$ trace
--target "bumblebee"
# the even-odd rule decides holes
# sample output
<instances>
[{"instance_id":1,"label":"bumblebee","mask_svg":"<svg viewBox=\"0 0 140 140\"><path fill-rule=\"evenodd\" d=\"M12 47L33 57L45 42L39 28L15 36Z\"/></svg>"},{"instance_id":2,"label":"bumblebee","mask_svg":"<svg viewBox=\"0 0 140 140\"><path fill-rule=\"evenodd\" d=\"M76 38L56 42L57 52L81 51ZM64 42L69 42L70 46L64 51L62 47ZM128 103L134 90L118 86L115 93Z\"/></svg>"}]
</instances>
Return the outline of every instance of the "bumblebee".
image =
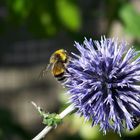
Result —
<instances>
[{"instance_id":1,"label":"bumblebee","mask_svg":"<svg viewBox=\"0 0 140 140\"><path fill-rule=\"evenodd\" d=\"M41 73L41 77L45 75L50 68L51 71L53 76L59 81L63 81L65 78L65 76L64 75L67 70L66 67L68 63L69 59L69 57L67 51L63 49L60 49L56 51L51 55L49 64L45 67Z\"/></svg>"}]
</instances>

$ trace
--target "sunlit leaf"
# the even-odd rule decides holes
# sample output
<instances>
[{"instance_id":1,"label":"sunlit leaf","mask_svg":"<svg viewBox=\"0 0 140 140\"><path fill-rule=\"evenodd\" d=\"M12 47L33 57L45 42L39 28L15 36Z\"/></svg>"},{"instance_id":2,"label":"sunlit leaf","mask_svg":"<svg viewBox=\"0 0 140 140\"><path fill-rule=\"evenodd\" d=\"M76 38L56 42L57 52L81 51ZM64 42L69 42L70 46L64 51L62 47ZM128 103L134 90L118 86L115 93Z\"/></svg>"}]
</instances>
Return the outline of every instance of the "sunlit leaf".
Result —
<instances>
[{"instance_id":1,"label":"sunlit leaf","mask_svg":"<svg viewBox=\"0 0 140 140\"><path fill-rule=\"evenodd\" d=\"M125 29L127 32L135 37L140 37L140 13L136 12L136 11L133 6L128 4L128 5L123 6L122 9L121 8L119 15L120 13L120 17L124 24L125 28Z\"/></svg>"},{"instance_id":2,"label":"sunlit leaf","mask_svg":"<svg viewBox=\"0 0 140 140\"><path fill-rule=\"evenodd\" d=\"M71 30L76 31L80 28L81 24L81 20L80 11L78 7L75 3L71 3L73 2L69 0L57 0L56 4L57 6L57 12L58 16L60 19L60 20L62 23L63 24L68 28Z\"/></svg>"}]
</instances>

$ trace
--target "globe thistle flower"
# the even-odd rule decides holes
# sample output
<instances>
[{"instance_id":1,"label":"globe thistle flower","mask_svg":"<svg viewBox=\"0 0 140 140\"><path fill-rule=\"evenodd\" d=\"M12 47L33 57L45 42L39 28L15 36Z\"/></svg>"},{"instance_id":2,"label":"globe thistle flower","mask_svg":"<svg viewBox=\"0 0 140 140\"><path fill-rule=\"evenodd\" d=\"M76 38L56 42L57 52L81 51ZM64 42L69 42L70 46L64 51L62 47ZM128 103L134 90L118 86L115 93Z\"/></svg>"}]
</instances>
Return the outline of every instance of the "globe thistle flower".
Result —
<instances>
[{"instance_id":1,"label":"globe thistle flower","mask_svg":"<svg viewBox=\"0 0 140 140\"><path fill-rule=\"evenodd\" d=\"M128 44L123 41L119 43L117 39L110 39L112 38L107 39L104 37L99 41L94 41L85 39L82 45L76 42L75 41L75 46L80 53L79 55L72 53L72 57L67 67L68 72L66 74L67 80L62 84L67 88L70 95L70 101L75 107L80 115L85 117L85 121L86 120L92 119L92 126L99 124L101 130L105 133L111 129L121 134L122 130L125 129L131 130L134 129L133 122L133 116L140 117L140 88L139 84L140 80L140 57L135 58L139 52L134 50L133 48L128 49Z\"/></svg>"}]
</instances>

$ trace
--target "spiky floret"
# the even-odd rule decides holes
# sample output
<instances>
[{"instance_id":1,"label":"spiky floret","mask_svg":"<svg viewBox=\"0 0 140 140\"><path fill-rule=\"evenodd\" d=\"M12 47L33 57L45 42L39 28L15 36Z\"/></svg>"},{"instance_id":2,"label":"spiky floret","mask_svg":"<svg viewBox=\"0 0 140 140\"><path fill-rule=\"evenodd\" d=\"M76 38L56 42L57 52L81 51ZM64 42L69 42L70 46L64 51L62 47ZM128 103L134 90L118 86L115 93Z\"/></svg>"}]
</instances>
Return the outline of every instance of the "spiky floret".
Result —
<instances>
[{"instance_id":1,"label":"spiky floret","mask_svg":"<svg viewBox=\"0 0 140 140\"><path fill-rule=\"evenodd\" d=\"M100 41L94 41L85 39L82 45L76 42L75 41L75 46L80 53L79 55L72 53L73 54L72 58L67 66L68 71L66 74L67 80L62 84L68 89L70 96L70 103L74 104L80 114L84 116L86 120L92 119L92 126L99 124L101 129L105 133L111 129L112 129L120 134L123 129L126 128L129 130L133 129L133 122L132 118L134 115L140 117L140 90L139 92L140 86L139 84L140 80L140 57L135 57L140 53L132 48L128 48L128 44L122 41L120 42L116 39L114 39L102 37Z\"/></svg>"}]
</instances>

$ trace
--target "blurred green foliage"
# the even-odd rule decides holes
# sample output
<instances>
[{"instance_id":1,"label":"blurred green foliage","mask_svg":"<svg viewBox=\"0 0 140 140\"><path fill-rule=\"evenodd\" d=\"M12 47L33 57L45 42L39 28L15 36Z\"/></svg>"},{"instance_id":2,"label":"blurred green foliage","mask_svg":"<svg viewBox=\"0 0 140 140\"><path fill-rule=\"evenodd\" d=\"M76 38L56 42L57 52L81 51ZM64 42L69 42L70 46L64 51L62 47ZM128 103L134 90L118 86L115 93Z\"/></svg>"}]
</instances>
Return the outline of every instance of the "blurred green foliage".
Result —
<instances>
[{"instance_id":1,"label":"blurred green foliage","mask_svg":"<svg viewBox=\"0 0 140 140\"><path fill-rule=\"evenodd\" d=\"M58 16L60 19L61 23L69 29L73 31L77 31L81 26L81 21L80 10L74 1L64 0L57 0L56 3L57 6Z\"/></svg>"},{"instance_id":2,"label":"blurred green foliage","mask_svg":"<svg viewBox=\"0 0 140 140\"><path fill-rule=\"evenodd\" d=\"M117 19L121 24L122 22L125 32L134 37L139 38L140 30L140 13L136 11L136 10L128 0L99 0L99 2L89 2L91 3L90 8L84 11L82 6L81 5L85 3L86 6L86 2L82 1L81 2L82 4L80 5L80 1L74 0L40 0L42 1L36 0L3 0L0 4L5 6L7 13L7 15L3 22L4 22L0 28L0 30L4 30L7 26L11 26L19 27L23 27L29 31L31 31L33 35L40 37L45 37L43 36L50 37L55 35L59 32L75 33L80 35L80 31L81 31L86 21L87 17L92 18L92 14L88 15L90 11L95 15L94 18L104 17L107 18L108 22L108 28L111 27L112 22ZM98 8L98 3L100 4L101 2L101 8L103 4L104 5L104 9L100 9L100 14L98 10L97 12L96 6L96 4ZM109 29L106 29L107 32L101 34L108 34ZM89 33L83 33L83 35L87 34ZM98 26L98 24L96 25L92 25L94 26ZM93 7L92 9L91 11L91 7ZM87 16L86 14L87 11Z\"/></svg>"},{"instance_id":3,"label":"blurred green foliage","mask_svg":"<svg viewBox=\"0 0 140 140\"><path fill-rule=\"evenodd\" d=\"M26 19L28 17L31 7L31 1L27 0L8 0L7 3L8 7L10 11L10 15L11 15L13 19L14 15L17 20L15 22L18 20L18 21Z\"/></svg>"},{"instance_id":4,"label":"blurred green foliage","mask_svg":"<svg viewBox=\"0 0 140 140\"><path fill-rule=\"evenodd\" d=\"M139 38L140 38L140 25L139 27L140 23L140 13L138 13L134 7L134 6L131 5L131 4L127 4L125 5L121 8L119 12L120 16L121 19L124 24L124 28L127 33L130 33L128 34L134 37Z\"/></svg>"},{"instance_id":5,"label":"blurred green foliage","mask_svg":"<svg viewBox=\"0 0 140 140\"><path fill-rule=\"evenodd\" d=\"M76 32L77 31L80 29L82 23L80 12L80 10L75 0L40 0L42 1L36 0L6 0L7 7L9 12L8 13L9 19L11 23L21 26L21 25L27 27L29 31L31 31L36 34L43 36L51 36L56 34L57 32L62 30L64 28L63 27L67 30Z\"/></svg>"}]
</instances>

